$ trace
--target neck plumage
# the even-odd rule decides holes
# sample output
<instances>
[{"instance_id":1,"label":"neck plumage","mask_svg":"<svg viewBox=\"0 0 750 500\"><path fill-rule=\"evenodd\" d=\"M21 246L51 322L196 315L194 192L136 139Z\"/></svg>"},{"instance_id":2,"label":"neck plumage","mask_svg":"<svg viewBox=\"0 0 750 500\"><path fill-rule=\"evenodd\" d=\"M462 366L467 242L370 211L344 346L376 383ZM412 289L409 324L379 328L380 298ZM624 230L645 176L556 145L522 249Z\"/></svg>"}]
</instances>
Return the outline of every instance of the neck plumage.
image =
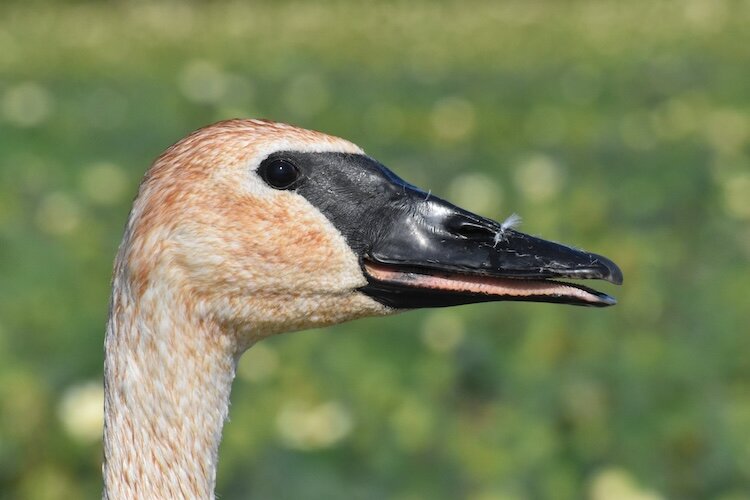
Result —
<instances>
[{"instance_id":1,"label":"neck plumage","mask_svg":"<svg viewBox=\"0 0 750 500\"><path fill-rule=\"evenodd\" d=\"M166 498L214 498L214 491L218 449L223 425L227 415L230 391L235 369L235 345L214 323L200 320L185 303L168 291L144 286L135 299L131 283L120 273L116 273L105 347L104 499Z\"/></svg>"}]
</instances>

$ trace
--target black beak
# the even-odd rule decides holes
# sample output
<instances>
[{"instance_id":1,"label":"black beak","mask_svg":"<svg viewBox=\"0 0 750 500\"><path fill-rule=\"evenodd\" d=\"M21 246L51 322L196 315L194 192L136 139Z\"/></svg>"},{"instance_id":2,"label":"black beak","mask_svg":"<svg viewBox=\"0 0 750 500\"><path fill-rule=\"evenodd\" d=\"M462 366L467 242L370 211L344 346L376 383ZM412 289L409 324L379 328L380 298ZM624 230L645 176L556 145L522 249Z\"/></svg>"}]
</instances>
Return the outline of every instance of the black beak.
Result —
<instances>
[{"instance_id":1,"label":"black beak","mask_svg":"<svg viewBox=\"0 0 750 500\"><path fill-rule=\"evenodd\" d=\"M621 285L623 278L620 269L608 258L520 233L510 226L474 214L406 183L381 164L364 155L337 153L311 153L283 152L273 154L294 163L302 175L295 190L319 209L344 236L352 249L358 255L368 284L360 290L386 305L396 308L436 307L479 302L504 300L549 302L600 307L614 305L616 299L584 286L553 279L600 279Z\"/></svg>"},{"instance_id":2,"label":"black beak","mask_svg":"<svg viewBox=\"0 0 750 500\"><path fill-rule=\"evenodd\" d=\"M384 237L376 241L361 262L369 282L363 291L391 307L404 308L447 306L468 303L503 300L549 302L600 307L614 305L617 301L608 295L580 285L556 281L551 278L588 279L601 279L620 285L623 279L620 269L608 258L521 233L498 222L475 215L438 198L425 199L424 193L414 192L409 208L390 221L390 226Z\"/></svg>"}]
</instances>

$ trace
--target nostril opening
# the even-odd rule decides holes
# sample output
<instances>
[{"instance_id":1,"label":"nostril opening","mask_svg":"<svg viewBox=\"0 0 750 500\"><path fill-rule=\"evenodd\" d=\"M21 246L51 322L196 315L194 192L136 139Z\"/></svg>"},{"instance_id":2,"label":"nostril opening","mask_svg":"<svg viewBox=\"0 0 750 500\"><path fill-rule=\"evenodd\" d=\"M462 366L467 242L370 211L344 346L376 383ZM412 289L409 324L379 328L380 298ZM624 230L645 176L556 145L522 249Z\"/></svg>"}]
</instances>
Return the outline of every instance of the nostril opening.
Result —
<instances>
[{"instance_id":1,"label":"nostril opening","mask_svg":"<svg viewBox=\"0 0 750 500\"><path fill-rule=\"evenodd\" d=\"M494 238L496 232L487 227L471 221L463 220L449 224L449 229L455 234L468 239L490 239Z\"/></svg>"}]
</instances>

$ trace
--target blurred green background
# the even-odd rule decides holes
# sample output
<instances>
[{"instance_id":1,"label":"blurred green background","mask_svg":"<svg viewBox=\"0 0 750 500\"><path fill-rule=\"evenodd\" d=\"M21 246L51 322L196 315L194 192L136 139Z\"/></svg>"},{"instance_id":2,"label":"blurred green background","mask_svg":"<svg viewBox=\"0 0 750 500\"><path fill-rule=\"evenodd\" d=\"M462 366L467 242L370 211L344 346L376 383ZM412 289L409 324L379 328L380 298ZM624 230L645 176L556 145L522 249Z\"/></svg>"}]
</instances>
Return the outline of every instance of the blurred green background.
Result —
<instances>
[{"instance_id":1,"label":"blurred green background","mask_svg":"<svg viewBox=\"0 0 750 500\"><path fill-rule=\"evenodd\" d=\"M750 1L478 1L353 3L3 2L0 11L0 499L96 498L100 493L102 347L112 261L138 181L154 157L185 134L212 121L232 117L268 117L350 138L411 183L498 220L519 212L525 231L611 256L624 269L625 286L596 285L621 301L614 309L594 310L554 305L499 303L411 313L268 339L242 358L222 447L217 492L223 498L562 500L749 499L750 483Z\"/></svg>"}]
</instances>

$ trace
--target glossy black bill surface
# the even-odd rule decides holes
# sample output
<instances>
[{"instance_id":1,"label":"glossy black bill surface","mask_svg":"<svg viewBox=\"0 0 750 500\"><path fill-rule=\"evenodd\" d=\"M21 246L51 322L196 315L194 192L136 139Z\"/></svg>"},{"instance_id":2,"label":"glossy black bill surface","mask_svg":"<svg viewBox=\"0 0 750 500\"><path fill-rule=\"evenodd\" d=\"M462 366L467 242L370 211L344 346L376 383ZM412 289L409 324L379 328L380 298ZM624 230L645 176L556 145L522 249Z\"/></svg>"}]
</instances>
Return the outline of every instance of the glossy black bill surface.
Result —
<instances>
[{"instance_id":1,"label":"glossy black bill surface","mask_svg":"<svg viewBox=\"0 0 750 500\"><path fill-rule=\"evenodd\" d=\"M608 306L617 303L611 296L580 285L557 281L561 279L602 279L615 284L622 284L622 274L618 266L605 257L527 235L465 210L405 182L380 163L362 154L281 152L272 154L264 162L283 160L293 163L300 172L293 189L321 211L343 235L360 261L369 283L361 290L383 304L396 308L436 307L479 302L505 300L547 302L593 306Z\"/></svg>"}]
</instances>

